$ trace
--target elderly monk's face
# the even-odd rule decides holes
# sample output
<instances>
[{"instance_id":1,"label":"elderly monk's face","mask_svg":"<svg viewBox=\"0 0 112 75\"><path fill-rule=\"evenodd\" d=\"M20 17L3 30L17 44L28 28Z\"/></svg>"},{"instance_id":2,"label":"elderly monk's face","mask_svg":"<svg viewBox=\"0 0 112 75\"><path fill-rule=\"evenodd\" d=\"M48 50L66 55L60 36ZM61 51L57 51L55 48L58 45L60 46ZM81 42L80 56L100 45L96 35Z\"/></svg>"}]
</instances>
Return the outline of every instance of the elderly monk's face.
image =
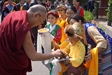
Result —
<instances>
[{"instance_id":1,"label":"elderly monk's face","mask_svg":"<svg viewBox=\"0 0 112 75\"><path fill-rule=\"evenodd\" d=\"M38 13L37 14L35 18L34 16L34 20L33 20L35 24L33 25L37 26L38 24L38 26L43 24L46 18L47 14L47 13L42 14Z\"/></svg>"}]
</instances>

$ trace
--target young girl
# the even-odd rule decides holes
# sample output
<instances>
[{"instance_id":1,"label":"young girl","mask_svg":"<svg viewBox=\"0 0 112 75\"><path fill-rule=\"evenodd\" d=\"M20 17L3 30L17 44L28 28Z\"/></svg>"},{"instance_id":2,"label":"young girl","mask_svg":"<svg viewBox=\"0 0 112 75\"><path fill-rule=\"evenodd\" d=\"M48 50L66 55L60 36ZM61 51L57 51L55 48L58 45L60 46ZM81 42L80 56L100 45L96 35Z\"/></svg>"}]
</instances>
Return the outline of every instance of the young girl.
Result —
<instances>
[{"instance_id":1,"label":"young girl","mask_svg":"<svg viewBox=\"0 0 112 75\"><path fill-rule=\"evenodd\" d=\"M66 11L66 19L69 24L69 22L72 16L76 14L77 12L76 8L72 6L68 7L68 9Z\"/></svg>"},{"instance_id":2,"label":"young girl","mask_svg":"<svg viewBox=\"0 0 112 75\"><path fill-rule=\"evenodd\" d=\"M69 44L62 50L68 54L69 58L63 62L68 68L67 69L68 75L83 75L84 71L84 66L83 65L85 54L85 47L83 43L81 42L82 38L78 35L81 31L81 30L77 28L78 29L74 29L74 27L70 25L65 28L65 32L68 38L69 42Z\"/></svg>"},{"instance_id":3,"label":"young girl","mask_svg":"<svg viewBox=\"0 0 112 75\"><path fill-rule=\"evenodd\" d=\"M60 44L60 42L62 35L62 31L61 27L57 24L57 19L58 21L59 16L57 12L58 11L52 10L48 12L47 19L49 23L46 25L46 28L48 28L50 32L52 37L53 37L53 43ZM50 75L54 75L52 73L52 67L53 67L52 63L49 63L46 65L50 71ZM54 45L51 46L54 47Z\"/></svg>"},{"instance_id":4,"label":"young girl","mask_svg":"<svg viewBox=\"0 0 112 75\"><path fill-rule=\"evenodd\" d=\"M66 7L63 5L61 4L57 6L57 10L60 17L59 18L57 22L57 23L62 29L62 34L61 43L67 38L64 32L65 27L68 26L68 22L66 20Z\"/></svg>"},{"instance_id":5,"label":"young girl","mask_svg":"<svg viewBox=\"0 0 112 75\"><path fill-rule=\"evenodd\" d=\"M45 27L49 29L54 41L59 44L60 44L60 42L62 35L62 31L61 27L57 24L57 20L59 16L57 12L58 11L52 10L48 12L48 16L47 16L49 24Z\"/></svg>"}]
</instances>

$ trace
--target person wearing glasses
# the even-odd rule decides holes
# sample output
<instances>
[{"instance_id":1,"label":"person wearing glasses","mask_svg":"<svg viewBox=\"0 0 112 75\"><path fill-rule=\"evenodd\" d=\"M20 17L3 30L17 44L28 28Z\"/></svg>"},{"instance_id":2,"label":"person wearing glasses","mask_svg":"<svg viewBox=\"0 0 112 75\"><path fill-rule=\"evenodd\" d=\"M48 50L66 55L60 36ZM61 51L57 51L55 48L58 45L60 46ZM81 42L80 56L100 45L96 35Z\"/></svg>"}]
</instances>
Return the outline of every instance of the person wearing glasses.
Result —
<instances>
[{"instance_id":1,"label":"person wearing glasses","mask_svg":"<svg viewBox=\"0 0 112 75\"><path fill-rule=\"evenodd\" d=\"M47 11L46 10L42 5L35 5L31 7L30 7L28 11L25 11L27 10L13 12L6 16L0 26L0 58L0 74L3 75L26 75L27 71L32 71L31 60L34 61L40 61L55 57L60 57L63 53L62 51L58 50L52 52L48 54L45 54L37 53L33 44L33 34L31 30L31 28L37 26L41 25L46 18ZM40 19L41 18L43 19Z\"/></svg>"},{"instance_id":2,"label":"person wearing glasses","mask_svg":"<svg viewBox=\"0 0 112 75\"><path fill-rule=\"evenodd\" d=\"M66 7L63 5L61 4L57 6L57 9L59 16L57 23L62 29L62 34L61 43L67 38L64 32L65 27L68 26L68 22L66 20Z\"/></svg>"}]
</instances>

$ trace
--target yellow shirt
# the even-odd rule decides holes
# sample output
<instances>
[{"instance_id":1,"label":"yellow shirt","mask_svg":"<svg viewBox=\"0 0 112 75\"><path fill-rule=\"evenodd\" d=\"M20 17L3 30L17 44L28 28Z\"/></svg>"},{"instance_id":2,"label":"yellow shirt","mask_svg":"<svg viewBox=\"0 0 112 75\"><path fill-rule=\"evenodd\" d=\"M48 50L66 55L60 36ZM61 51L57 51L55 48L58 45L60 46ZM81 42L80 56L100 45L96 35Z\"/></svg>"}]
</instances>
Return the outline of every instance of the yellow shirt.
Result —
<instances>
[{"instance_id":1,"label":"yellow shirt","mask_svg":"<svg viewBox=\"0 0 112 75\"><path fill-rule=\"evenodd\" d=\"M73 65L71 66L77 67L81 65L84 60L85 54L85 48L84 44L80 41L79 41L74 45L73 46L70 42L64 49L64 51L68 54L70 58L70 63Z\"/></svg>"}]
</instances>

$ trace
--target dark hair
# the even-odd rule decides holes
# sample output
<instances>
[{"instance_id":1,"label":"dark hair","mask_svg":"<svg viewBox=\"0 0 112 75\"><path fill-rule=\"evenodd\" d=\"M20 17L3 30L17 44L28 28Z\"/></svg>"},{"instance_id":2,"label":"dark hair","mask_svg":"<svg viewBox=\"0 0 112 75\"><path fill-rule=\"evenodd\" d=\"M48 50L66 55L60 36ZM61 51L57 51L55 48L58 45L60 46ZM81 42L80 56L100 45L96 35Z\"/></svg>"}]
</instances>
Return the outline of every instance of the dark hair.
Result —
<instances>
[{"instance_id":1,"label":"dark hair","mask_svg":"<svg viewBox=\"0 0 112 75\"><path fill-rule=\"evenodd\" d=\"M51 13L54 17L58 18L59 16L57 11L55 10L50 10L47 15L47 18Z\"/></svg>"},{"instance_id":2,"label":"dark hair","mask_svg":"<svg viewBox=\"0 0 112 75\"><path fill-rule=\"evenodd\" d=\"M65 32L67 35L67 36L71 37L75 36L81 40L83 40L81 36L78 34L77 35L77 30L76 30L71 26L73 25L70 25L65 28Z\"/></svg>"},{"instance_id":3,"label":"dark hair","mask_svg":"<svg viewBox=\"0 0 112 75\"><path fill-rule=\"evenodd\" d=\"M80 2L80 0L77 0L75 1Z\"/></svg>"},{"instance_id":4,"label":"dark hair","mask_svg":"<svg viewBox=\"0 0 112 75\"><path fill-rule=\"evenodd\" d=\"M79 14L76 14L70 18L73 19L77 21L78 23L80 19L83 25L84 22L85 24L85 19L80 15Z\"/></svg>"},{"instance_id":5,"label":"dark hair","mask_svg":"<svg viewBox=\"0 0 112 75\"><path fill-rule=\"evenodd\" d=\"M75 31L73 27L72 26L68 26L65 28L65 32L68 36L73 37L75 33Z\"/></svg>"}]
</instances>

